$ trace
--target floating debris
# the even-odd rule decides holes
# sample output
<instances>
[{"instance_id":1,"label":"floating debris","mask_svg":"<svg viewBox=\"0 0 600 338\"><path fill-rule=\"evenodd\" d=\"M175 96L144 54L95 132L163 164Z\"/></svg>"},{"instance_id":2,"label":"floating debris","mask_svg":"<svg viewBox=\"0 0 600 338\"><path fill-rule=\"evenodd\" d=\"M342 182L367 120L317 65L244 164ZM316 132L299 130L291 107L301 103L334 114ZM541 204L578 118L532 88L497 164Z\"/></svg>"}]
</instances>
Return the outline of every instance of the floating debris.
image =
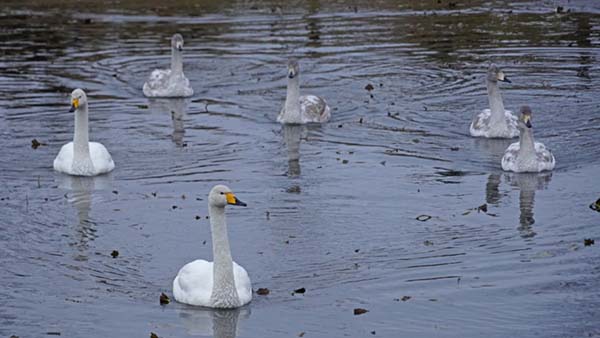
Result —
<instances>
[{"instance_id":1,"label":"floating debris","mask_svg":"<svg viewBox=\"0 0 600 338\"><path fill-rule=\"evenodd\" d=\"M201 218L201 216L197 215L195 217L196 220L200 220Z\"/></svg>"},{"instance_id":2,"label":"floating debris","mask_svg":"<svg viewBox=\"0 0 600 338\"><path fill-rule=\"evenodd\" d=\"M113 190L112 193L117 195L120 193L116 190Z\"/></svg>"},{"instance_id":3,"label":"floating debris","mask_svg":"<svg viewBox=\"0 0 600 338\"><path fill-rule=\"evenodd\" d=\"M32 143L31 146L33 149L37 149L40 146L45 146L48 144L40 142L36 139L34 139L30 142Z\"/></svg>"},{"instance_id":4,"label":"floating debris","mask_svg":"<svg viewBox=\"0 0 600 338\"><path fill-rule=\"evenodd\" d=\"M453 151L457 151L461 148L457 147L451 147L450 150Z\"/></svg>"},{"instance_id":5,"label":"floating debris","mask_svg":"<svg viewBox=\"0 0 600 338\"><path fill-rule=\"evenodd\" d=\"M359 253L360 251L360 249L355 249L354 251L355 253Z\"/></svg>"},{"instance_id":6,"label":"floating debris","mask_svg":"<svg viewBox=\"0 0 600 338\"><path fill-rule=\"evenodd\" d=\"M349 161L345 159L343 161L342 159L342 164L348 164Z\"/></svg>"},{"instance_id":7,"label":"floating debris","mask_svg":"<svg viewBox=\"0 0 600 338\"><path fill-rule=\"evenodd\" d=\"M147 109L149 108L148 105L138 105L136 106L140 109Z\"/></svg>"},{"instance_id":8,"label":"floating debris","mask_svg":"<svg viewBox=\"0 0 600 338\"><path fill-rule=\"evenodd\" d=\"M589 208L590 207L593 211L594 210L598 212L600 212L600 198L594 203L590 204Z\"/></svg>"},{"instance_id":9,"label":"floating debris","mask_svg":"<svg viewBox=\"0 0 600 338\"><path fill-rule=\"evenodd\" d=\"M374 86L371 84L367 84L364 89L368 91L370 91L374 90Z\"/></svg>"},{"instance_id":10,"label":"floating debris","mask_svg":"<svg viewBox=\"0 0 600 338\"><path fill-rule=\"evenodd\" d=\"M584 239L584 246L590 246L595 244L595 240L590 238L586 238L588 239Z\"/></svg>"},{"instance_id":11,"label":"floating debris","mask_svg":"<svg viewBox=\"0 0 600 338\"><path fill-rule=\"evenodd\" d=\"M119 255L119 251L115 250L113 250L110 255L114 258L117 258Z\"/></svg>"},{"instance_id":12,"label":"floating debris","mask_svg":"<svg viewBox=\"0 0 600 338\"><path fill-rule=\"evenodd\" d=\"M294 293L303 294L306 292L306 289L304 287L294 290Z\"/></svg>"},{"instance_id":13,"label":"floating debris","mask_svg":"<svg viewBox=\"0 0 600 338\"><path fill-rule=\"evenodd\" d=\"M174 210L178 208L178 206L177 205L173 205L172 208Z\"/></svg>"},{"instance_id":14,"label":"floating debris","mask_svg":"<svg viewBox=\"0 0 600 338\"><path fill-rule=\"evenodd\" d=\"M301 331L298 335L298 337L303 337L305 334L304 330L302 333Z\"/></svg>"},{"instance_id":15,"label":"floating debris","mask_svg":"<svg viewBox=\"0 0 600 338\"><path fill-rule=\"evenodd\" d=\"M338 128L342 128L343 126L344 125L340 124L339 123Z\"/></svg>"},{"instance_id":16,"label":"floating debris","mask_svg":"<svg viewBox=\"0 0 600 338\"><path fill-rule=\"evenodd\" d=\"M435 244L433 242L429 240L425 240L423 244L426 246L431 246Z\"/></svg>"},{"instance_id":17,"label":"floating debris","mask_svg":"<svg viewBox=\"0 0 600 338\"><path fill-rule=\"evenodd\" d=\"M161 293L160 298L159 296L159 301L160 305L165 305L170 303L170 299L165 293Z\"/></svg>"},{"instance_id":18,"label":"floating debris","mask_svg":"<svg viewBox=\"0 0 600 338\"><path fill-rule=\"evenodd\" d=\"M256 293L259 295L268 295L270 292L271 291L267 288L261 288L257 289Z\"/></svg>"},{"instance_id":19,"label":"floating debris","mask_svg":"<svg viewBox=\"0 0 600 338\"><path fill-rule=\"evenodd\" d=\"M372 331L370 332L372 335L376 335L376 331Z\"/></svg>"},{"instance_id":20,"label":"floating debris","mask_svg":"<svg viewBox=\"0 0 600 338\"><path fill-rule=\"evenodd\" d=\"M50 331L45 334L49 335L53 335L60 336L61 334L61 332L54 331Z\"/></svg>"},{"instance_id":21,"label":"floating debris","mask_svg":"<svg viewBox=\"0 0 600 338\"><path fill-rule=\"evenodd\" d=\"M487 205L488 204L484 204L477 207L477 211L480 212L480 211L486 213L487 213L488 210Z\"/></svg>"},{"instance_id":22,"label":"floating debris","mask_svg":"<svg viewBox=\"0 0 600 338\"><path fill-rule=\"evenodd\" d=\"M268 211L265 212L266 218L268 220L270 220L270 212Z\"/></svg>"},{"instance_id":23,"label":"floating debris","mask_svg":"<svg viewBox=\"0 0 600 338\"><path fill-rule=\"evenodd\" d=\"M404 302L407 301L413 297L409 296L403 296L400 300Z\"/></svg>"},{"instance_id":24,"label":"floating debris","mask_svg":"<svg viewBox=\"0 0 600 338\"><path fill-rule=\"evenodd\" d=\"M159 336L153 332L150 333L150 338L159 338Z\"/></svg>"},{"instance_id":25,"label":"floating debris","mask_svg":"<svg viewBox=\"0 0 600 338\"><path fill-rule=\"evenodd\" d=\"M369 311L363 308L355 308L353 311L354 315L361 315L366 313L369 312Z\"/></svg>"},{"instance_id":26,"label":"floating debris","mask_svg":"<svg viewBox=\"0 0 600 338\"><path fill-rule=\"evenodd\" d=\"M156 198L157 194L156 192L152 192L151 194L154 198L155 196Z\"/></svg>"},{"instance_id":27,"label":"floating debris","mask_svg":"<svg viewBox=\"0 0 600 338\"><path fill-rule=\"evenodd\" d=\"M424 215L420 215L416 217L416 220L423 222L424 222L432 218L432 216L426 215L422 214Z\"/></svg>"},{"instance_id":28,"label":"floating debris","mask_svg":"<svg viewBox=\"0 0 600 338\"><path fill-rule=\"evenodd\" d=\"M362 116L359 120L359 123L362 124L363 123L363 119Z\"/></svg>"},{"instance_id":29,"label":"floating debris","mask_svg":"<svg viewBox=\"0 0 600 338\"><path fill-rule=\"evenodd\" d=\"M300 186L296 185L292 186L286 189L286 192L289 193L300 193L301 191L301 190Z\"/></svg>"}]
</instances>

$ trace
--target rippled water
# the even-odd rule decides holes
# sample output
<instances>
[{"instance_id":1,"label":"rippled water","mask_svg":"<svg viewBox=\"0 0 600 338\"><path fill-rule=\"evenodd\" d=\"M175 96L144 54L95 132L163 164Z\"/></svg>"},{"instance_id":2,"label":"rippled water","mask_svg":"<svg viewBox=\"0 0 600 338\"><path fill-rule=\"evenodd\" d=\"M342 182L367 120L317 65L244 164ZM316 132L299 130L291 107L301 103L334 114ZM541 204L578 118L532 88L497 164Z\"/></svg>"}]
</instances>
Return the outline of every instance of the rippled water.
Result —
<instances>
[{"instance_id":1,"label":"rippled water","mask_svg":"<svg viewBox=\"0 0 600 338\"><path fill-rule=\"evenodd\" d=\"M60 332L65 337L147 337L151 331L168 338L190 335L257 337L361 337L473 337L600 337L600 246L584 246L584 238L600 239L599 215L587 207L599 197L600 101L599 94L600 4L582 1L563 2L567 13L554 14L556 1L516 3L470 1L469 5L430 1L420 5L392 1L348 2L251 2L123 1L116 10L93 4L8 0L0 7L0 159L0 286L0 335L34 337ZM234 259L248 270L255 286L272 290L239 311L216 312L172 303L162 308L157 301L161 291L170 294L172 279L183 264L196 258L212 257L205 195L216 182L228 183L250 207L228 209ZM470 116L487 106L483 77L490 60L499 64L514 83L502 85L506 107L514 111L524 103L533 108L536 139L552 148L558 163L553 173L520 175L501 172L499 160L510 140L481 140L468 137ZM107 145L118 167L110 175L91 179L66 177L52 171L52 162L61 146L72 138L73 117L67 100L73 88L84 87L90 100L91 139ZM292 55L300 59L302 90L324 96L333 109L331 123L321 126L283 128L274 121L285 97L285 61ZM185 38L184 69L197 94L186 100L149 100L142 96L141 86L152 69L169 65L169 37L179 31ZM353 308L369 309L367 314L353 316ZM35 150L30 147L33 138L45 144ZM308 290L303 295L291 293L302 286ZM109 255L113 249L121 253L115 260ZM487 213L476 209L486 202Z\"/></svg>"}]
</instances>

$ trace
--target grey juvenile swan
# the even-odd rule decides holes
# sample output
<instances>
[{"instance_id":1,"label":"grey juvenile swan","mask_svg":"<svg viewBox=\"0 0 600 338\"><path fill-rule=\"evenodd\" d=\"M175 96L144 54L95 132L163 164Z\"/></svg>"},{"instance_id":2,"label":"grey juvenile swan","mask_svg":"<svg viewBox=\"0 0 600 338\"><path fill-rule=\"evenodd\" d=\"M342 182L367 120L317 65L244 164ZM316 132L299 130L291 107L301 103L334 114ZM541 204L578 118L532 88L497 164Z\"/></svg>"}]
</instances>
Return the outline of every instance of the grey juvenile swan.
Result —
<instances>
[{"instance_id":1,"label":"grey juvenile swan","mask_svg":"<svg viewBox=\"0 0 600 338\"><path fill-rule=\"evenodd\" d=\"M288 75L287 94L285 103L277 119L277 121L283 124L295 124L318 123L327 122L330 118L330 108L323 98L313 95L300 95L300 90L299 75L300 73L298 61L292 59L288 61Z\"/></svg>"},{"instance_id":2,"label":"grey juvenile swan","mask_svg":"<svg viewBox=\"0 0 600 338\"><path fill-rule=\"evenodd\" d=\"M470 126L470 134L475 137L496 138L512 138L519 135L519 131L517 127L517 117L510 111L504 109L503 101L498 84L499 81L511 83L511 82L505 75L503 71L498 68L495 64L491 64L488 70L486 78L488 97L490 108L482 111L474 116Z\"/></svg>"},{"instance_id":3,"label":"grey juvenile swan","mask_svg":"<svg viewBox=\"0 0 600 338\"><path fill-rule=\"evenodd\" d=\"M532 113L530 107L523 105L518 122L518 127L520 131L520 137L519 141L510 145L505 152L501 161L502 169L506 171L521 172L539 172L548 170L552 170L555 166L555 159L552 153L542 143L534 141L531 120Z\"/></svg>"}]
</instances>

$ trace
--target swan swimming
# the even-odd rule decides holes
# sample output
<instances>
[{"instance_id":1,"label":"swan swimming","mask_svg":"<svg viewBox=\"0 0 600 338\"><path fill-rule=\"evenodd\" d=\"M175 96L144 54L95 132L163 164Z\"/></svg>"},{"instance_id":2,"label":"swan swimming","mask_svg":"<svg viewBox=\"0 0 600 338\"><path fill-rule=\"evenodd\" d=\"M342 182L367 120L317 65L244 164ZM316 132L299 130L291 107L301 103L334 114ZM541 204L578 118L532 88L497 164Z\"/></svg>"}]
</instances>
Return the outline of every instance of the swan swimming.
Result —
<instances>
[{"instance_id":1,"label":"swan swimming","mask_svg":"<svg viewBox=\"0 0 600 338\"><path fill-rule=\"evenodd\" d=\"M195 260L182 267L173 281L173 295L178 302L199 306L215 308L235 308L240 307L250 302L252 298L252 291L251 282L246 270L232 260L227 231L225 212L225 205L233 205L246 206L246 204L237 199L228 187L221 185L217 185L210 191L208 199L212 238L213 254L214 263L203 260Z\"/></svg>"},{"instance_id":2,"label":"swan swimming","mask_svg":"<svg viewBox=\"0 0 600 338\"><path fill-rule=\"evenodd\" d=\"M184 41L180 34L174 34L171 40L171 48L172 52L171 59L171 69L157 69L153 71L146 82L143 86L143 92L146 97L188 97L193 95L193 90L190 85L189 81L185 76L183 72L182 53Z\"/></svg>"},{"instance_id":3,"label":"swan swimming","mask_svg":"<svg viewBox=\"0 0 600 338\"><path fill-rule=\"evenodd\" d=\"M299 72L299 65L296 60L292 59L287 63L288 71L288 75L287 94L285 103L277 119L277 121L283 124L295 124L318 123L327 122L330 118L330 108L323 98L313 95L300 95Z\"/></svg>"},{"instance_id":4,"label":"swan swimming","mask_svg":"<svg viewBox=\"0 0 600 338\"><path fill-rule=\"evenodd\" d=\"M75 119L74 134L73 141L63 145L53 164L55 170L66 174L80 176L94 176L109 172L114 169L115 165L109 152L101 143L93 142L89 142L88 127L88 105L86 93L81 89L75 89L71 95L71 107L70 112L74 112Z\"/></svg>"},{"instance_id":5,"label":"swan swimming","mask_svg":"<svg viewBox=\"0 0 600 338\"><path fill-rule=\"evenodd\" d=\"M523 105L518 122L518 127L520 131L520 137L519 142L512 143L506 150L501 161L502 169L506 171L521 172L539 172L548 170L552 170L555 166L555 159L552 153L542 143L534 141L531 120L532 113L530 107Z\"/></svg>"},{"instance_id":6,"label":"swan swimming","mask_svg":"<svg viewBox=\"0 0 600 338\"><path fill-rule=\"evenodd\" d=\"M510 111L504 109L503 101L497 81L512 83L505 75L503 71L498 68L495 64L491 64L488 70L486 80L490 108L482 111L474 116L470 126L470 134L475 137L496 138L511 138L516 137L520 134L517 125L517 117Z\"/></svg>"}]
</instances>

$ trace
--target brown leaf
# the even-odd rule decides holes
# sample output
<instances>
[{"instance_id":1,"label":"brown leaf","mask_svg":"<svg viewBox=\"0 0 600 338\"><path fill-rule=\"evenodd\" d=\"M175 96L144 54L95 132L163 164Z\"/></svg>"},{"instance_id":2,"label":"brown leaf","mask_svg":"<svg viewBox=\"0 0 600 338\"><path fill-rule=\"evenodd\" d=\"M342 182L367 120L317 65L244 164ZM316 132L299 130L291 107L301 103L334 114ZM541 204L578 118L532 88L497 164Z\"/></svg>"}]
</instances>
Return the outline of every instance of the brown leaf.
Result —
<instances>
[{"instance_id":1,"label":"brown leaf","mask_svg":"<svg viewBox=\"0 0 600 338\"><path fill-rule=\"evenodd\" d=\"M267 288L261 288L257 289L256 293L259 295L268 295L270 292L271 291Z\"/></svg>"},{"instance_id":2,"label":"brown leaf","mask_svg":"<svg viewBox=\"0 0 600 338\"><path fill-rule=\"evenodd\" d=\"M161 305L165 305L170 303L170 299L165 293L161 293L160 298L159 296L159 301Z\"/></svg>"}]
</instances>

